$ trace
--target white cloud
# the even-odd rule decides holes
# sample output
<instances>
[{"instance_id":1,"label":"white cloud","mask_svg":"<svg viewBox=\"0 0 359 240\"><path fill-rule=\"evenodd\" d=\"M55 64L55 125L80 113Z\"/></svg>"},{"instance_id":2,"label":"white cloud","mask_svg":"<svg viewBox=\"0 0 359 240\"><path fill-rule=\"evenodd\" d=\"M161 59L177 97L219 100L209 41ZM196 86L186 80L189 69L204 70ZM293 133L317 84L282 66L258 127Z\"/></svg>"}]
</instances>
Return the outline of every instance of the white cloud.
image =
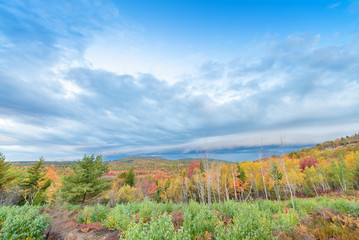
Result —
<instances>
[{"instance_id":1,"label":"white cloud","mask_svg":"<svg viewBox=\"0 0 359 240\"><path fill-rule=\"evenodd\" d=\"M328 6L329 9L332 9L337 7L340 6L340 2L336 2L338 3L334 3Z\"/></svg>"},{"instance_id":2,"label":"white cloud","mask_svg":"<svg viewBox=\"0 0 359 240\"><path fill-rule=\"evenodd\" d=\"M9 25L23 30L27 43L10 34L0 39L9 47L2 47L0 75L0 131L1 150L12 160L33 160L42 155L49 159L76 159L84 153L103 153L107 155L118 153L147 152L203 149L203 145L214 149L273 144L278 143L280 135L286 135L288 144L303 144L316 142L356 132L358 128L359 112L359 62L358 44L349 42L340 45L326 42L318 35L293 34L282 40L267 38L250 46L257 52L249 58L244 56L220 61L209 57L205 53L189 52L169 48L165 43L146 40L138 29L108 24L114 19L118 20L118 13L108 9L98 12L81 12L76 25L58 23L53 17L51 7L42 9L34 8L34 16L39 10L47 21L25 15L18 18L30 17L32 25L37 26L44 31L43 35L15 21ZM86 29L88 17L93 29Z\"/></svg>"}]
</instances>

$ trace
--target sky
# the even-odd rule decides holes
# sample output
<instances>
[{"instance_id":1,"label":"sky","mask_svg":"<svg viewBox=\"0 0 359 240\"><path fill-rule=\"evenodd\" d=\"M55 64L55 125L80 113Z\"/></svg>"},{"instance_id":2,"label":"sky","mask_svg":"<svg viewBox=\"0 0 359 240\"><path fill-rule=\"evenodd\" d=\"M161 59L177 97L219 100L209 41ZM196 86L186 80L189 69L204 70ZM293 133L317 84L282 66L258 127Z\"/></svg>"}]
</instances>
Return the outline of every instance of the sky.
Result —
<instances>
[{"instance_id":1,"label":"sky","mask_svg":"<svg viewBox=\"0 0 359 240\"><path fill-rule=\"evenodd\" d=\"M78 160L85 154L102 154L105 159L114 159L119 156L146 155L174 158L204 151L218 153L221 158L226 159L225 153L238 153L238 149L256 149L280 144L281 138L286 146L304 146L359 133L359 1L255 0L242 1L228 0L191 1L187 0L159 1L120 0L82 1L10 1L0 0L0 151L11 161L37 160L41 155L47 160ZM235 160L239 155L227 159Z\"/></svg>"}]
</instances>

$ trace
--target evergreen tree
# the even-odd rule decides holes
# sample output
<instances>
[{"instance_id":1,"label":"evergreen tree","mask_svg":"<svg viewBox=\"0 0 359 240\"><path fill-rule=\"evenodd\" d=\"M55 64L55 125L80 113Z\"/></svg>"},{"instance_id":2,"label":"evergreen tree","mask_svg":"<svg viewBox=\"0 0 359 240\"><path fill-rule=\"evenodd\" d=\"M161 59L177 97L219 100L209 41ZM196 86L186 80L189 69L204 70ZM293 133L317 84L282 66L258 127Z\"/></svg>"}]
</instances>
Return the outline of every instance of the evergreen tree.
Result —
<instances>
[{"instance_id":1,"label":"evergreen tree","mask_svg":"<svg viewBox=\"0 0 359 240\"><path fill-rule=\"evenodd\" d=\"M108 181L101 178L103 174L108 172L108 166L102 162L102 156L100 155L95 158L94 155L88 156L84 155L83 159L78 161L77 164L72 166L73 173L64 177L61 190L63 199L68 201L72 203L80 203L84 204L86 200L94 198L103 192L111 187L110 183Z\"/></svg>"},{"instance_id":2,"label":"evergreen tree","mask_svg":"<svg viewBox=\"0 0 359 240\"><path fill-rule=\"evenodd\" d=\"M44 161L43 157L40 157L39 161L38 161L32 166L27 170L27 176L21 185L23 190L23 194L25 201L29 203L31 205L36 205L41 204L44 202L45 198L44 194L46 190L51 184L51 180L45 178L45 174L43 173L43 169Z\"/></svg>"},{"instance_id":3,"label":"evergreen tree","mask_svg":"<svg viewBox=\"0 0 359 240\"><path fill-rule=\"evenodd\" d=\"M204 173L204 163L202 159L200 161L200 167L199 165L200 169L200 172L203 173Z\"/></svg>"},{"instance_id":4,"label":"evergreen tree","mask_svg":"<svg viewBox=\"0 0 359 240\"><path fill-rule=\"evenodd\" d=\"M237 174L238 172L237 178L241 180L243 184L246 180L246 176L245 173L243 169L240 165L240 163L237 163Z\"/></svg>"},{"instance_id":5,"label":"evergreen tree","mask_svg":"<svg viewBox=\"0 0 359 240\"><path fill-rule=\"evenodd\" d=\"M136 184L136 180L134 171L132 168L127 172L123 172L118 175L118 178L123 179L124 179L124 183L122 184L127 185L128 185L132 187Z\"/></svg>"},{"instance_id":6,"label":"evergreen tree","mask_svg":"<svg viewBox=\"0 0 359 240\"><path fill-rule=\"evenodd\" d=\"M5 162L5 157L1 152L0 155L0 193L3 192L4 189L7 184L15 178L15 176L10 174L9 171L11 167L11 165L9 162Z\"/></svg>"},{"instance_id":7,"label":"evergreen tree","mask_svg":"<svg viewBox=\"0 0 359 240\"><path fill-rule=\"evenodd\" d=\"M135 185L136 181L135 174L132 168L131 168L127 174L126 175L125 180L125 184L126 184L132 187Z\"/></svg>"}]
</instances>

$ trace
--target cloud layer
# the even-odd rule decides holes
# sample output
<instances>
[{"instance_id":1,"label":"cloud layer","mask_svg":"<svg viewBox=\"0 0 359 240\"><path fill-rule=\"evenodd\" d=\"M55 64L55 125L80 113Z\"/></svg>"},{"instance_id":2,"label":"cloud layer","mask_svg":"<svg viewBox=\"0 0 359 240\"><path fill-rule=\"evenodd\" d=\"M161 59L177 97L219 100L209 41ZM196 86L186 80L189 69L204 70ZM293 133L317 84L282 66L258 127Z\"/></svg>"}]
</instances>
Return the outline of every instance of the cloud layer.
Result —
<instances>
[{"instance_id":1,"label":"cloud layer","mask_svg":"<svg viewBox=\"0 0 359 240\"><path fill-rule=\"evenodd\" d=\"M179 64L174 71L177 75L175 81L158 76L155 71L124 73L113 68L100 68L86 56L86 50L95 47L97 37L114 32L122 39L129 39L137 28L128 25L111 3L99 7L82 4L77 10L69 6L32 5L17 3L0 4L0 151L5 153L10 160L34 160L42 155L48 159L78 159L85 153L101 153L107 156L125 153L129 154L179 151L186 152L203 148L218 149L277 144L281 135L290 144L307 144L357 132L359 128L359 50L357 42L349 39L343 43L336 44L326 40L317 34L293 34L283 38L267 38L252 44L253 54L226 60L202 59L193 63L193 69L183 68Z\"/></svg>"}]
</instances>

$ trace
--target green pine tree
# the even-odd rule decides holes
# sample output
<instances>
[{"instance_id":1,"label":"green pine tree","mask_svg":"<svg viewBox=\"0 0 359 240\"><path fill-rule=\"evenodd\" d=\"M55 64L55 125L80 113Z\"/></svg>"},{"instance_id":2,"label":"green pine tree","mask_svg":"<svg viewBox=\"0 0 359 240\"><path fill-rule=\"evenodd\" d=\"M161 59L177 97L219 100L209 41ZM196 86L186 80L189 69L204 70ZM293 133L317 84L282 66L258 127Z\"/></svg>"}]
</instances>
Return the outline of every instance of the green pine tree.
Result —
<instances>
[{"instance_id":1,"label":"green pine tree","mask_svg":"<svg viewBox=\"0 0 359 240\"><path fill-rule=\"evenodd\" d=\"M239 180L240 178L243 183L246 181L246 176L244 171L240 164L241 163L237 163L237 173L238 173L237 177Z\"/></svg>"},{"instance_id":2,"label":"green pine tree","mask_svg":"<svg viewBox=\"0 0 359 240\"><path fill-rule=\"evenodd\" d=\"M72 166L73 173L64 177L61 190L62 198L67 201L73 203L80 203L84 204L86 201L96 197L104 191L112 187L108 181L101 178L103 174L109 172L108 166L102 162L102 156L100 155L95 158L94 155L88 156L84 155L83 159L78 161L76 165Z\"/></svg>"},{"instance_id":3,"label":"green pine tree","mask_svg":"<svg viewBox=\"0 0 359 240\"><path fill-rule=\"evenodd\" d=\"M132 168L131 168L127 174L126 175L125 180L125 184L126 184L132 187L135 185L136 181L135 174Z\"/></svg>"},{"instance_id":4,"label":"green pine tree","mask_svg":"<svg viewBox=\"0 0 359 240\"><path fill-rule=\"evenodd\" d=\"M26 177L21 185L23 190L23 194L25 201L31 205L37 205L42 204L45 200L45 192L47 188L51 185L51 180L45 178L45 174L43 171L44 160L41 156L39 160L32 166L27 170L27 177Z\"/></svg>"},{"instance_id":5,"label":"green pine tree","mask_svg":"<svg viewBox=\"0 0 359 240\"><path fill-rule=\"evenodd\" d=\"M7 162L5 162L5 157L1 152L0 154L0 195L4 190L5 186L15 178L15 176L9 173L9 171L11 167L11 163Z\"/></svg>"}]
</instances>

